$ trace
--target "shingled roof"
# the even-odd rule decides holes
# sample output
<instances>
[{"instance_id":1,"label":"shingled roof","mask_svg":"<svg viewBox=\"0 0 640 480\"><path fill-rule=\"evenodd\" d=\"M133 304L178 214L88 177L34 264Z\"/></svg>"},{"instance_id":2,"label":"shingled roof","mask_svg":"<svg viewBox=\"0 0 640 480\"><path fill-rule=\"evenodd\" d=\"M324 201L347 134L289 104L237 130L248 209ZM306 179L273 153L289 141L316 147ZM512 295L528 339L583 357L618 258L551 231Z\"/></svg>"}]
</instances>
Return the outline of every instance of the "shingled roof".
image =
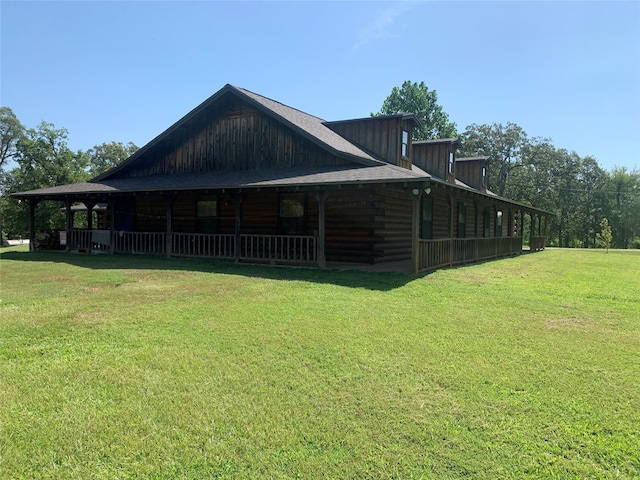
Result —
<instances>
[{"instance_id":1,"label":"shingled roof","mask_svg":"<svg viewBox=\"0 0 640 480\"><path fill-rule=\"evenodd\" d=\"M324 125L325 120L306 113L245 89L227 84L221 89L133 154L124 162L94 179L94 181L100 181L111 177L130 166L155 148L165 140L178 132L181 127L195 121L226 95L233 94L241 98L271 117L276 119L312 142L337 156L351 160L362 165L381 165L386 163L382 160L375 158Z\"/></svg>"},{"instance_id":2,"label":"shingled roof","mask_svg":"<svg viewBox=\"0 0 640 480\"><path fill-rule=\"evenodd\" d=\"M351 159L368 164L378 164L385 163L373 157L326 126L325 125L326 121L318 117L316 117L245 89L227 85L228 88L233 89L251 99L267 113L274 114L281 120L316 143L329 149L339 155L348 155Z\"/></svg>"},{"instance_id":3,"label":"shingled roof","mask_svg":"<svg viewBox=\"0 0 640 480\"><path fill-rule=\"evenodd\" d=\"M415 171L388 164L367 167L362 165L331 167L301 167L281 169L222 172L214 172L105 179L100 181L82 182L17 193L13 195L19 198L42 197L55 197L74 194L79 195L107 194L143 191L173 191L197 189L250 188L349 184L390 183L432 179L430 175L421 171Z\"/></svg>"}]
</instances>

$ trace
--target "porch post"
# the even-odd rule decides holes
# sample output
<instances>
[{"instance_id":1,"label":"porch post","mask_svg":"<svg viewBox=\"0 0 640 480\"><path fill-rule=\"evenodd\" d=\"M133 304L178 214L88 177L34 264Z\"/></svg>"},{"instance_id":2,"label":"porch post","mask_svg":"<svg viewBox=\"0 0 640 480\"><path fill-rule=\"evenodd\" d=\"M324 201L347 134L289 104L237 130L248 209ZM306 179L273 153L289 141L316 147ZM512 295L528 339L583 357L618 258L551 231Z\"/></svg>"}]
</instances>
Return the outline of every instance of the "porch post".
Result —
<instances>
[{"instance_id":1,"label":"porch post","mask_svg":"<svg viewBox=\"0 0 640 480\"><path fill-rule=\"evenodd\" d=\"M174 194L165 196L166 208L166 236L165 240L166 256L171 258L172 252L172 223L173 205L177 196Z\"/></svg>"},{"instance_id":2,"label":"porch post","mask_svg":"<svg viewBox=\"0 0 640 480\"><path fill-rule=\"evenodd\" d=\"M65 200L65 226L66 234L67 238L65 247L65 251L70 251L71 231L73 227L73 215L71 211L71 201L68 197Z\"/></svg>"},{"instance_id":3,"label":"porch post","mask_svg":"<svg viewBox=\"0 0 640 480\"><path fill-rule=\"evenodd\" d=\"M535 218L534 214L530 212L530 216L531 220L530 225L530 251L535 251L533 238L535 234Z\"/></svg>"},{"instance_id":4,"label":"porch post","mask_svg":"<svg viewBox=\"0 0 640 480\"><path fill-rule=\"evenodd\" d=\"M85 203L85 205L87 209L87 226L88 230L92 230L93 228L93 209L95 205L95 202L91 201Z\"/></svg>"},{"instance_id":5,"label":"porch post","mask_svg":"<svg viewBox=\"0 0 640 480\"><path fill-rule=\"evenodd\" d=\"M420 270L420 244L419 240L420 230L420 206L423 189L413 189L412 194L412 261L413 273L418 273Z\"/></svg>"},{"instance_id":6,"label":"porch post","mask_svg":"<svg viewBox=\"0 0 640 480\"><path fill-rule=\"evenodd\" d=\"M321 191L316 193L316 197L318 202L318 223L317 258L318 266L323 269L326 268L325 245L325 208L326 200L329 194L325 191Z\"/></svg>"},{"instance_id":7,"label":"porch post","mask_svg":"<svg viewBox=\"0 0 640 480\"><path fill-rule=\"evenodd\" d=\"M543 218L540 214L538 217L538 236L541 236L542 230L542 218Z\"/></svg>"},{"instance_id":8,"label":"porch post","mask_svg":"<svg viewBox=\"0 0 640 480\"><path fill-rule=\"evenodd\" d=\"M30 231L29 238L30 236L29 243L29 251L35 251L34 240L35 242L35 229L36 231L35 222L35 209L40 200L34 199L29 199L29 225Z\"/></svg>"},{"instance_id":9,"label":"porch post","mask_svg":"<svg viewBox=\"0 0 640 480\"><path fill-rule=\"evenodd\" d=\"M454 228L454 210L453 195L448 193L447 197L449 206L449 228L450 250L450 265L452 266L454 262L454 238L453 234Z\"/></svg>"},{"instance_id":10,"label":"porch post","mask_svg":"<svg viewBox=\"0 0 640 480\"><path fill-rule=\"evenodd\" d=\"M478 201L474 199L473 204L473 212L475 216L475 221L474 219L475 224L473 227L473 237L474 235L473 244L473 260L477 262L479 257L478 246L479 241L478 238L480 237L479 228L480 221L478 218L478 211L479 213L478 205Z\"/></svg>"},{"instance_id":11,"label":"porch post","mask_svg":"<svg viewBox=\"0 0 640 480\"><path fill-rule=\"evenodd\" d=\"M235 196L235 258L235 262L240 262L241 244L242 218L242 203L244 198L243 194L239 193Z\"/></svg>"},{"instance_id":12,"label":"porch post","mask_svg":"<svg viewBox=\"0 0 640 480\"><path fill-rule=\"evenodd\" d=\"M115 243L116 239L115 226L115 221L116 199L113 197L109 197L108 202L109 221L110 237L110 243L109 250L110 254L115 254Z\"/></svg>"},{"instance_id":13,"label":"porch post","mask_svg":"<svg viewBox=\"0 0 640 480\"><path fill-rule=\"evenodd\" d=\"M508 237L513 237L513 212L512 208L509 208L508 213Z\"/></svg>"}]
</instances>

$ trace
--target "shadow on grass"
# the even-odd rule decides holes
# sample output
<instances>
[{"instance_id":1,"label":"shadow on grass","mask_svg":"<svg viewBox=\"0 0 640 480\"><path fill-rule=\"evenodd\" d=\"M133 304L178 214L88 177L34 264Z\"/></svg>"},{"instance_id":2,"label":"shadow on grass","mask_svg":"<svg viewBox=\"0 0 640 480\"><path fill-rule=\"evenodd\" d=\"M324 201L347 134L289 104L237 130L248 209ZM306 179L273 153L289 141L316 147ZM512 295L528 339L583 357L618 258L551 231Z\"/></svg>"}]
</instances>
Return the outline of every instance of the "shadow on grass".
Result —
<instances>
[{"instance_id":1,"label":"shadow on grass","mask_svg":"<svg viewBox=\"0 0 640 480\"><path fill-rule=\"evenodd\" d=\"M321 269L309 267L278 266L237 263L213 259L191 258L171 258L141 255L99 255L71 254L53 251L33 252L14 251L10 249L2 249L2 260L33 262L49 262L65 264L91 269L132 269L203 272L288 281L302 281L381 291L389 291L403 286L417 278L423 277L427 274L412 275L399 273L353 270Z\"/></svg>"}]
</instances>

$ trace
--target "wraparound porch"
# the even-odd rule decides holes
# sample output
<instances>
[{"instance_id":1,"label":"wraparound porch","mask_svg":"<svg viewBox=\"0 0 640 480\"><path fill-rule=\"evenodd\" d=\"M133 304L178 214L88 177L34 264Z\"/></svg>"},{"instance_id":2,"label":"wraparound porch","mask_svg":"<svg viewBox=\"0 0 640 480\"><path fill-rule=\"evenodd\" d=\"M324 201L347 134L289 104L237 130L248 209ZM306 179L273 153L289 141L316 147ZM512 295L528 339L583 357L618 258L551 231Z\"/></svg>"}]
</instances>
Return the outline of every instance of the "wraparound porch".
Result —
<instances>
[{"instance_id":1,"label":"wraparound porch","mask_svg":"<svg viewBox=\"0 0 640 480\"><path fill-rule=\"evenodd\" d=\"M231 234L216 234L148 232L136 232L101 230L73 229L66 232L66 247L67 251L120 254L144 254L183 257L213 258L237 261L258 262L277 264L320 265L318 256L319 236L267 235L242 234L238 236ZM521 254L523 247L523 237L492 237L482 238L420 240L418 246L419 271L426 271L446 266L460 265ZM540 249L539 244L544 242L544 237L533 237L530 248L536 250Z\"/></svg>"}]
</instances>

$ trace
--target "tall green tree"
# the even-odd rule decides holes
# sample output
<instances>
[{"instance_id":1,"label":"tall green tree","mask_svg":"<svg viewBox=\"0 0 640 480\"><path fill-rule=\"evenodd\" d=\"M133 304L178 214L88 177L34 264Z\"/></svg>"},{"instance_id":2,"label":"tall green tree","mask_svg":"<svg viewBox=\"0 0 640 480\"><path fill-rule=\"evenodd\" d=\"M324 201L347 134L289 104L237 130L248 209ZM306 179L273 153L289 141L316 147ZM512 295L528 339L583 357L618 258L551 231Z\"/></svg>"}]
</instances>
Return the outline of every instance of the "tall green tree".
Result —
<instances>
[{"instance_id":1,"label":"tall green tree","mask_svg":"<svg viewBox=\"0 0 640 480\"><path fill-rule=\"evenodd\" d=\"M421 122L422 127L413 131L413 140L424 140L442 138L452 138L457 136L456 124L450 121L448 115L438 103L438 97L435 90L431 90L422 82L413 82L406 80L400 88L394 86L389 96L385 99L379 112L370 114L374 116L392 115L402 113L414 113Z\"/></svg>"},{"instance_id":2,"label":"tall green tree","mask_svg":"<svg viewBox=\"0 0 640 480\"><path fill-rule=\"evenodd\" d=\"M2 202L8 179L8 175L5 171L6 166L10 160L15 156L17 143L24 134L24 127L18 119L11 108L2 106L0 109L0 202ZM4 215L0 209L0 245L4 244L5 235L4 220Z\"/></svg>"},{"instance_id":3,"label":"tall green tree","mask_svg":"<svg viewBox=\"0 0 640 480\"><path fill-rule=\"evenodd\" d=\"M89 163L89 172L92 178L98 176L121 163L138 150L137 146L131 142L124 144L120 142L113 142L105 143L95 146L86 152Z\"/></svg>"},{"instance_id":4,"label":"tall green tree","mask_svg":"<svg viewBox=\"0 0 640 480\"><path fill-rule=\"evenodd\" d=\"M23 136L17 143L14 159L19 166L6 173L6 194L83 181L88 180L88 157L83 152L73 152L67 145L68 134L66 129L57 129L53 124L42 122L38 127L26 130ZM26 236L29 230L28 221L29 217L27 204L4 195L2 199L2 215L5 231L11 236ZM60 204L55 202L41 202L36 211L36 224L39 229L56 229L64 226L64 217L60 210Z\"/></svg>"},{"instance_id":5,"label":"tall green tree","mask_svg":"<svg viewBox=\"0 0 640 480\"><path fill-rule=\"evenodd\" d=\"M586 156L581 159L580 171L578 178L582 196L580 204L582 212L582 229L583 246L590 248L596 248L597 233L602 216L604 204L606 177L604 170L599 165L596 159L590 156Z\"/></svg>"},{"instance_id":6,"label":"tall green tree","mask_svg":"<svg viewBox=\"0 0 640 480\"><path fill-rule=\"evenodd\" d=\"M613 232L613 245L618 248L640 248L640 170L636 169L629 170L625 167L615 167L608 173L605 188L607 192L607 217Z\"/></svg>"},{"instance_id":7,"label":"tall green tree","mask_svg":"<svg viewBox=\"0 0 640 480\"><path fill-rule=\"evenodd\" d=\"M0 169L4 168L6 164L11 158L15 156L17 143L24 134L24 127L13 112L11 108L2 106L4 107L0 107Z\"/></svg>"},{"instance_id":8,"label":"tall green tree","mask_svg":"<svg viewBox=\"0 0 640 480\"><path fill-rule=\"evenodd\" d=\"M463 146L459 156L486 156L490 157L492 164L489 170L488 181L488 188L501 196L505 195L510 178L516 170L524 168L529 165L535 165L536 150L549 143L548 139L530 138L519 125L510 122L505 125L498 123L487 125L470 124L461 135Z\"/></svg>"}]
</instances>

